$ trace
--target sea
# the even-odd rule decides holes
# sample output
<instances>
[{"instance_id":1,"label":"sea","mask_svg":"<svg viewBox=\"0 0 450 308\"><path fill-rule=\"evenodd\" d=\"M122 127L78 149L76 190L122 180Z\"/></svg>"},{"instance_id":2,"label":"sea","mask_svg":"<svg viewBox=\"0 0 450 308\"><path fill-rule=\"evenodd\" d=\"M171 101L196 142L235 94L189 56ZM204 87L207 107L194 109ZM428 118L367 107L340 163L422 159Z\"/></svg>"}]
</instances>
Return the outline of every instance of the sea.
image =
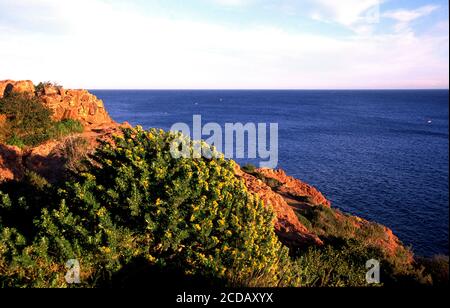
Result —
<instances>
[{"instance_id":1,"label":"sea","mask_svg":"<svg viewBox=\"0 0 450 308\"><path fill-rule=\"evenodd\" d=\"M331 201L333 206L347 212L385 225L392 229L396 235L418 255L429 256L440 254L448 255L449 209L449 90L182 90L92 90L104 103L112 118L118 122L126 121L133 125L169 130L174 123L183 122L192 127L193 115L201 115L203 124L214 121L223 127L227 123L278 123L278 168L282 168L290 175L298 178L316 187ZM239 163L259 163L253 160L238 159Z\"/></svg>"}]
</instances>

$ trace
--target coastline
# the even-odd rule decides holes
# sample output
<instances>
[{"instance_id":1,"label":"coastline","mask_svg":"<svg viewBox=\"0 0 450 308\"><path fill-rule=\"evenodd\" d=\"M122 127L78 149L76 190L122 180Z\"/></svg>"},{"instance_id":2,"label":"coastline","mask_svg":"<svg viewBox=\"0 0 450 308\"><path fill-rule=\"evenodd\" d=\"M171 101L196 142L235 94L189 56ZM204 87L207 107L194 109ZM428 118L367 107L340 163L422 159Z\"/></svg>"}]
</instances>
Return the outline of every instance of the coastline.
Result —
<instances>
[{"instance_id":1,"label":"coastline","mask_svg":"<svg viewBox=\"0 0 450 308\"><path fill-rule=\"evenodd\" d=\"M235 163L235 177L245 182L246 189L257 196L275 213L274 230L280 242L294 252L306 250L310 247L320 247L338 240L355 240L365 246L379 249L387 258L391 258L405 267L413 266L420 257L415 258L412 252L402 244L389 228L336 210L320 191L298 179L288 176L283 170L259 169L249 166L241 167ZM36 97L53 111L53 120L70 119L80 121L83 125L83 132L75 135L88 141L88 148L85 153L91 153L104 141L109 142L117 136L122 134L121 129L132 129L128 123L119 124L113 121L104 107L103 102L85 90L67 90L47 84ZM50 140L38 146L21 149L14 146L0 144L0 182L21 181L30 170L42 177L50 183L59 183L64 177L65 171L63 145L68 138L57 140ZM34 96L36 91L30 82L16 82L6 81L1 83L0 94L9 88L8 93L18 93Z\"/></svg>"}]
</instances>

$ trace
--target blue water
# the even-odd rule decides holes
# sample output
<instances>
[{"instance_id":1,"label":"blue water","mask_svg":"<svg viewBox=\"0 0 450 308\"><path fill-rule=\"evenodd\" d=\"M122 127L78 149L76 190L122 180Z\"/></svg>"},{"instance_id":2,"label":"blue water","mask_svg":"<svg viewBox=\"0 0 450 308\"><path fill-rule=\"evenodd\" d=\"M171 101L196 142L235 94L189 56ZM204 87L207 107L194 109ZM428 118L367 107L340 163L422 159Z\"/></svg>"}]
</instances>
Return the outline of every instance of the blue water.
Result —
<instances>
[{"instance_id":1,"label":"blue water","mask_svg":"<svg viewBox=\"0 0 450 308\"><path fill-rule=\"evenodd\" d=\"M279 122L279 167L285 169L288 174L299 178L317 187L331 200L334 206L348 212L390 226L405 244L411 245L414 251L421 255L448 254L449 207L448 202L449 139L448 104L449 90L423 91L419 90L409 91L103 91L91 91L104 101L107 109L113 118L119 122L127 121L134 125L139 124L147 128L154 127L168 129L176 122L192 123L192 114L201 114L203 122L216 122L222 125L227 122Z\"/></svg>"}]
</instances>

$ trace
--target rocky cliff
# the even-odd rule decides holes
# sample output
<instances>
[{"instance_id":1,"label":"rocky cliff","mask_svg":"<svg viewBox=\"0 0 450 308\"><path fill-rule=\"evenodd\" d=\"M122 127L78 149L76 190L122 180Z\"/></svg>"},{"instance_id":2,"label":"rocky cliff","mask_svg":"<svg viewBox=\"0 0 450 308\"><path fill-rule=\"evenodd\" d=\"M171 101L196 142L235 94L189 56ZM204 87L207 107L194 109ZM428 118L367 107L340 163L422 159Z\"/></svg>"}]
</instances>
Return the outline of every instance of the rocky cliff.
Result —
<instances>
[{"instance_id":1,"label":"rocky cliff","mask_svg":"<svg viewBox=\"0 0 450 308\"><path fill-rule=\"evenodd\" d=\"M43 103L46 106L52 110L54 120L71 119L75 119L80 121L86 125L100 125L113 123L104 106L103 101L99 99L85 90L66 90L62 87L48 83L42 84L37 90L31 81L19 81L5 80L0 82L0 98L13 93L26 93L30 95L37 96Z\"/></svg>"},{"instance_id":2,"label":"rocky cliff","mask_svg":"<svg viewBox=\"0 0 450 308\"><path fill-rule=\"evenodd\" d=\"M6 95L10 94L11 93L27 93L34 94L35 88L33 82L29 80L22 81L4 80L0 82L0 98L2 98Z\"/></svg>"},{"instance_id":3,"label":"rocky cliff","mask_svg":"<svg viewBox=\"0 0 450 308\"><path fill-rule=\"evenodd\" d=\"M387 255L394 258L399 255L403 255L405 264L413 262L413 255L401 242L389 228L356 216L346 214L336 209L332 208L331 203L322 193L312 186L287 175L283 170L276 170L264 168L255 170L249 174L237 167L236 174L244 180L249 191L257 194L267 204L272 206L277 217L275 221L275 228L278 236L283 243L292 248L301 248L313 245L320 246L327 240L334 237L338 237L342 239L354 239L368 246L377 247ZM307 225L298 218L303 217L309 224ZM272 178L275 182L266 181ZM309 217L311 221L305 218Z\"/></svg>"},{"instance_id":4,"label":"rocky cliff","mask_svg":"<svg viewBox=\"0 0 450 308\"><path fill-rule=\"evenodd\" d=\"M84 132L76 136L87 140L89 149L94 149L97 143L97 139L106 139L113 134L119 132L122 125L128 125L127 123L119 124L113 121L104 107L103 101L85 90L67 90L61 87L49 83L41 84L36 88L30 80L20 81L5 80L0 82L0 98L16 93L19 93L36 97L53 112L53 120L58 121L66 119L72 119L80 121L84 127ZM63 170L63 165L65 160L62 156L61 149L66 139L49 141L35 147L22 149L0 143L0 182L7 180L18 180L22 178L26 170L35 171L52 181L56 181ZM6 117L0 114L0 128Z\"/></svg>"},{"instance_id":5,"label":"rocky cliff","mask_svg":"<svg viewBox=\"0 0 450 308\"><path fill-rule=\"evenodd\" d=\"M267 178L273 179L277 181L281 184L278 188L278 193L286 197L297 198L307 198L309 203L313 205L323 205L331 208L331 203L323 195L323 194L314 187L301 181L300 180L286 175L286 173L282 170L276 170L264 168L257 171Z\"/></svg>"},{"instance_id":6,"label":"rocky cliff","mask_svg":"<svg viewBox=\"0 0 450 308\"><path fill-rule=\"evenodd\" d=\"M279 237L287 246L294 247L313 245L322 245L323 243L317 235L309 231L298 219L293 209L288 204L284 198L261 180L254 176L243 171L238 167L236 167L236 171L237 176L243 179L249 191L258 194L261 199L267 204L271 205L276 215L275 225L275 229Z\"/></svg>"},{"instance_id":7,"label":"rocky cliff","mask_svg":"<svg viewBox=\"0 0 450 308\"><path fill-rule=\"evenodd\" d=\"M412 261L412 254L407 251L391 230L383 226L379 227L375 224L355 216L347 215L331 208L331 204L319 190L299 180L289 176L282 170L258 169L253 172L244 172L240 167L236 166L235 174L244 181L249 191L255 193L268 205L272 206L276 215L274 223L276 232L282 242L292 248L298 248L323 245L325 240L330 236L332 227L336 229L335 224L345 226L345 237L358 237L362 241L380 248L392 256L401 253L407 254L407 259ZM80 120L84 124L85 130L80 136L88 141L90 150L94 150L99 139L107 139L113 134L120 133L120 125L111 119L104 107L103 102L85 90L67 90L57 86L46 84L36 89L31 81L0 81L0 97L14 93L25 93L36 96L53 111L53 116L55 120L68 119ZM53 140L33 148L21 149L14 147L0 144L0 182L10 180L19 180L23 177L26 170L32 170L45 177L50 181L58 181L63 171L64 158L60 149L65 140ZM301 221L298 217L306 217L308 213L317 218L317 222L309 222ZM377 230L377 236L370 235L373 230ZM321 212L328 214L325 218L320 217Z\"/></svg>"}]
</instances>

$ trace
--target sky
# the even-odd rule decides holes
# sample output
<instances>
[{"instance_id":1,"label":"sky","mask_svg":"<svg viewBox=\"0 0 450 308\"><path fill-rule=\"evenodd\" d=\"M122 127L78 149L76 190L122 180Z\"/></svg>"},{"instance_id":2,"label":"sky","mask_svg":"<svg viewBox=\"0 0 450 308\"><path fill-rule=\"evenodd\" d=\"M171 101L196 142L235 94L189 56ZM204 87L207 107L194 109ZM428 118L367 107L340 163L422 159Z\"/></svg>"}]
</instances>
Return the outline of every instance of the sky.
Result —
<instances>
[{"instance_id":1,"label":"sky","mask_svg":"<svg viewBox=\"0 0 450 308\"><path fill-rule=\"evenodd\" d=\"M105 89L404 89L419 88L424 89L449 88L449 30L448 1L442 0L133 0L126 1L106 0L0 0L0 79L54 81L68 88Z\"/></svg>"}]
</instances>

